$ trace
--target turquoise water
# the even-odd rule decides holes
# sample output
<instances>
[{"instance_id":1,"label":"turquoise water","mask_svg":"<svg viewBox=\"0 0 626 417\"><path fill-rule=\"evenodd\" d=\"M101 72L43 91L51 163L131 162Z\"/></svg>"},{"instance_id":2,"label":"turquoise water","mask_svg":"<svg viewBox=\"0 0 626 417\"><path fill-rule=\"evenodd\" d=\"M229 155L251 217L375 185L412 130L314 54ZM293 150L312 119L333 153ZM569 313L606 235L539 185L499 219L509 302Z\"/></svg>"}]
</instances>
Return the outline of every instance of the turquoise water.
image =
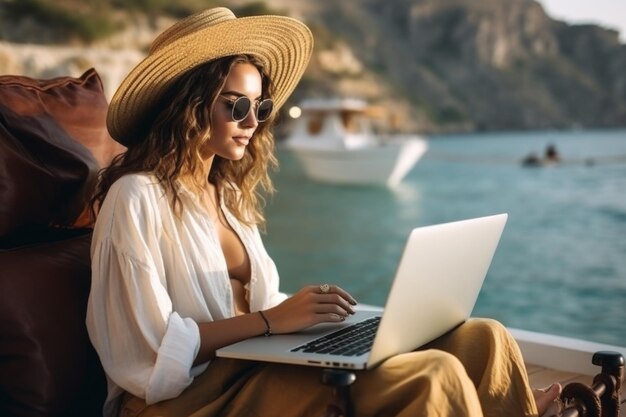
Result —
<instances>
[{"instance_id":1,"label":"turquoise water","mask_svg":"<svg viewBox=\"0 0 626 417\"><path fill-rule=\"evenodd\" d=\"M413 227L504 212L509 212L509 220L480 295L473 315L496 318L508 326L626 346L626 131L600 131L456 135L429 138L429 151L402 183L395 189L335 186L307 180L292 155L283 150L278 152L281 168L274 176L278 192L267 207L268 227L265 243L280 272L282 290L292 292L307 284L329 282L342 286L363 303L384 304L387 289L409 230ZM520 160L530 152L542 153L548 143L557 145L564 162L556 167L530 168L521 166Z\"/></svg>"}]
</instances>

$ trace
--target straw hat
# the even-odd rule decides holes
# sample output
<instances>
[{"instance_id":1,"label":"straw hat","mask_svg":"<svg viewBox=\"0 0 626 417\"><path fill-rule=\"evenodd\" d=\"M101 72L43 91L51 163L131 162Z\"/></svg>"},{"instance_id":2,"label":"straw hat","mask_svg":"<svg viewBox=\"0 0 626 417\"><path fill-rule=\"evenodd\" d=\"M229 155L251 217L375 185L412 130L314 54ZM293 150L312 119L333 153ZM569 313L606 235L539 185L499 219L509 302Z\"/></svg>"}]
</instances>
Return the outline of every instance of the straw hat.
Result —
<instances>
[{"instance_id":1,"label":"straw hat","mask_svg":"<svg viewBox=\"0 0 626 417\"><path fill-rule=\"evenodd\" d=\"M249 54L258 57L264 64L274 86L275 93L273 97L276 109L283 105L296 86L304 72L312 52L313 40L311 32L302 22L283 16L256 16L237 18L229 9L220 7L206 10L190 16L178 22L158 36L154 41L147 57L136 66L123 81L111 100L107 117L107 126L112 137L126 146L138 142L138 132L145 131L143 124L150 122L149 116L165 91L182 74L200 64L222 57L240 54Z\"/></svg>"}]
</instances>

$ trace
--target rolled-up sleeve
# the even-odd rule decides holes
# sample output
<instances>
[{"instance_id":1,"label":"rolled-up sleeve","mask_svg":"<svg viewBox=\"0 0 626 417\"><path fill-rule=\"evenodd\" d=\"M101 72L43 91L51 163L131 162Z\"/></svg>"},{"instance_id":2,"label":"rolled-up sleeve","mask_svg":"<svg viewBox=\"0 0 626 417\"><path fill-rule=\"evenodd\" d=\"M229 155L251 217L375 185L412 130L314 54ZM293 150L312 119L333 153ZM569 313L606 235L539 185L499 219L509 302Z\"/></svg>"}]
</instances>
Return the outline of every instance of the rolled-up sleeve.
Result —
<instances>
[{"instance_id":1,"label":"rolled-up sleeve","mask_svg":"<svg viewBox=\"0 0 626 417\"><path fill-rule=\"evenodd\" d=\"M172 398L179 394L194 380L190 375L190 370L199 348L199 330L196 322L188 318L184 319L174 312L170 316L166 332L157 355L157 360L152 371L146 392L146 403L151 404L167 398Z\"/></svg>"}]
</instances>

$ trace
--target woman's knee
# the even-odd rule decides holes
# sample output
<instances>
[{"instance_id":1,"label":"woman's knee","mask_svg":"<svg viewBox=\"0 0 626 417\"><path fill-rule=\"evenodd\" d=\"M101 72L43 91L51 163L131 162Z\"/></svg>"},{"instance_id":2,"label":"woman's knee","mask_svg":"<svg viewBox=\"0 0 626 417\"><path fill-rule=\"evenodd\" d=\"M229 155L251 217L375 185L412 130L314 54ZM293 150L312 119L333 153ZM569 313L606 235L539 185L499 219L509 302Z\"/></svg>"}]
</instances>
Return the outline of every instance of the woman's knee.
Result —
<instances>
[{"instance_id":1,"label":"woman's knee","mask_svg":"<svg viewBox=\"0 0 626 417\"><path fill-rule=\"evenodd\" d=\"M497 332L506 331L506 328L498 321L494 319L488 318L470 318L461 326L485 331L493 332Z\"/></svg>"},{"instance_id":2,"label":"woman's knee","mask_svg":"<svg viewBox=\"0 0 626 417\"><path fill-rule=\"evenodd\" d=\"M434 349L429 352L429 366L430 368L429 375L440 375L440 380L444 381L455 380L464 384L464 380L468 378L465 368L459 358L447 352Z\"/></svg>"},{"instance_id":3,"label":"woman's knee","mask_svg":"<svg viewBox=\"0 0 626 417\"><path fill-rule=\"evenodd\" d=\"M503 324L496 320L487 318L473 318L468 320L463 324L462 329L463 333L468 333L472 335L473 340L479 339L486 340L510 340L512 337L507 328Z\"/></svg>"},{"instance_id":4,"label":"woman's knee","mask_svg":"<svg viewBox=\"0 0 626 417\"><path fill-rule=\"evenodd\" d=\"M459 359L450 353L436 349L431 349L423 351L412 352L396 356L385 362L382 366L383 372L388 372L401 377L418 377L422 376L432 380L462 379L467 377L465 369L463 365Z\"/></svg>"},{"instance_id":5,"label":"woman's knee","mask_svg":"<svg viewBox=\"0 0 626 417\"><path fill-rule=\"evenodd\" d=\"M454 356L443 351L433 349L422 351L412 352L395 356L385 361L378 367L366 373L358 375L355 385L354 396L363 415L378 415L379 411L385 415L399 415L398 410L417 410L421 413L435 405L450 404L452 408L459 408L461 402L466 402L476 396L475 389L461 362ZM434 412L432 415L441 415Z\"/></svg>"}]
</instances>

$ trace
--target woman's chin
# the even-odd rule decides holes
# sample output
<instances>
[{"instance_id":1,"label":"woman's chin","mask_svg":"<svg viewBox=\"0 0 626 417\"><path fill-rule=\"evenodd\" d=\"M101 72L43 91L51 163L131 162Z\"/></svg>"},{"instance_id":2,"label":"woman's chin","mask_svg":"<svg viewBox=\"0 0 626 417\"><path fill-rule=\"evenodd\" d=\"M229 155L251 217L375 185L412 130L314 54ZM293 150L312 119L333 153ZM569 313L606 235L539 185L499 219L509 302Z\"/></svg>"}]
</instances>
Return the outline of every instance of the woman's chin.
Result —
<instances>
[{"instance_id":1,"label":"woman's chin","mask_svg":"<svg viewBox=\"0 0 626 417\"><path fill-rule=\"evenodd\" d=\"M235 161L241 160L244 156L246 151L246 148L247 147L243 146L238 148L222 154L220 156L224 159Z\"/></svg>"}]
</instances>

